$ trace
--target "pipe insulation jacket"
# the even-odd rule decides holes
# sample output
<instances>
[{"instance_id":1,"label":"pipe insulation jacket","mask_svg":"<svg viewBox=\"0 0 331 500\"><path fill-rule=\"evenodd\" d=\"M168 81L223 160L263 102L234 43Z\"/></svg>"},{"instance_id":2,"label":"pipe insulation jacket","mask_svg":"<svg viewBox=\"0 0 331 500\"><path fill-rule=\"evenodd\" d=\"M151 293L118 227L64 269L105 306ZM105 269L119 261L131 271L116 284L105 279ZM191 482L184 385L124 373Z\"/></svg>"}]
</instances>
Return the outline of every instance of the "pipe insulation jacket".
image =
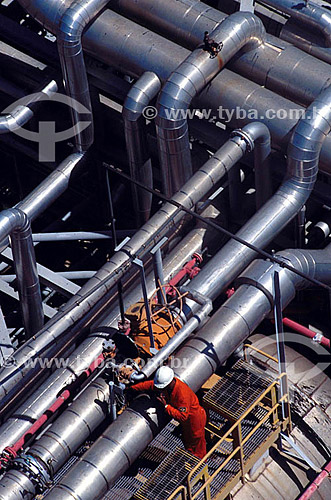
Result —
<instances>
[{"instance_id":1,"label":"pipe insulation jacket","mask_svg":"<svg viewBox=\"0 0 331 500\"><path fill-rule=\"evenodd\" d=\"M272 309L273 285L273 275L276 270L279 274L283 308L294 298L297 289L305 287L308 283L302 278L277 264L261 260L253 262L240 278L240 286L230 299L218 310L205 326L178 351L175 357L179 367L175 371L176 375L196 392L220 364L224 363L231 354L254 330ZM124 411L114 423L110 425L83 457L71 469L45 498L49 500L99 500L113 484L144 450L153 438L156 425L159 432L162 427L154 418L151 422L150 414L155 414L156 403L146 400L144 409L139 401L134 401L128 410ZM290 250L276 254L302 272L328 283L331 283L331 244L327 249L315 251ZM247 281L259 283L259 287L247 284Z\"/></svg>"}]
</instances>

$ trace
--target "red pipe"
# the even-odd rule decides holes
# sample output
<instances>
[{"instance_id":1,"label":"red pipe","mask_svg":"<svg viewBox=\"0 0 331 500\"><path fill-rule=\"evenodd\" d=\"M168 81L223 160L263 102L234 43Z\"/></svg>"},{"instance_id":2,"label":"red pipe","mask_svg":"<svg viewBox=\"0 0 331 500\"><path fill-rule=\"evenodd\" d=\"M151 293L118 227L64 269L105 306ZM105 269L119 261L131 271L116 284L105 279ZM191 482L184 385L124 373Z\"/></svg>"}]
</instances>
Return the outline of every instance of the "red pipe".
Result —
<instances>
[{"instance_id":1,"label":"red pipe","mask_svg":"<svg viewBox=\"0 0 331 500\"><path fill-rule=\"evenodd\" d=\"M179 272L170 280L166 289L166 294L171 293L172 287L176 287L184 277L188 276L191 279L195 277L199 273L200 269L198 266L202 262L202 258L200 254L194 253L191 260L187 262Z\"/></svg>"},{"instance_id":2,"label":"red pipe","mask_svg":"<svg viewBox=\"0 0 331 500\"><path fill-rule=\"evenodd\" d=\"M302 325L288 318L283 318L283 324L288 327L299 333L300 333L309 338L313 339L316 335L316 333ZM329 349L330 349L330 339L327 338L323 336L320 337L319 343L325 347Z\"/></svg>"},{"instance_id":3,"label":"red pipe","mask_svg":"<svg viewBox=\"0 0 331 500\"><path fill-rule=\"evenodd\" d=\"M72 394L73 388L64 390L51 406L44 412L42 416L37 419L32 425L12 446L5 448L4 453L5 459L0 461L0 471L2 463L7 465L9 458L16 458L18 451L23 447L27 440L27 438L31 438L64 403L65 401L69 399ZM77 380L81 383L89 377L100 365L103 361L105 357L101 353L90 365L86 370L84 370Z\"/></svg>"},{"instance_id":4,"label":"red pipe","mask_svg":"<svg viewBox=\"0 0 331 500\"><path fill-rule=\"evenodd\" d=\"M330 477L331 471L331 462L329 462L324 468L322 471L309 486L300 497L299 500L309 500L312 496L318 489L319 487L322 483L327 477Z\"/></svg>"}]
</instances>

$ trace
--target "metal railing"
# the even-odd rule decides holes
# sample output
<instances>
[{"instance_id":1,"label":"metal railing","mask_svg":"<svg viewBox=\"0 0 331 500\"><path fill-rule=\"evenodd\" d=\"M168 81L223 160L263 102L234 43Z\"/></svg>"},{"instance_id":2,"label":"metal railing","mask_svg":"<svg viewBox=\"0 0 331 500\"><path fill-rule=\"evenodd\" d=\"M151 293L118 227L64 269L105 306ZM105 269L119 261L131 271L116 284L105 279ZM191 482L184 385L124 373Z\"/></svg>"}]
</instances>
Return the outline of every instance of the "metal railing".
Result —
<instances>
[{"instance_id":1,"label":"metal railing","mask_svg":"<svg viewBox=\"0 0 331 500\"><path fill-rule=\"evenodd\" d=\"M203 492L205 500L209 500L212 498L210 488L212 482L220 473L233 457L239 454L240 464L240 476L242 480L247 471L247 467L245 464L245 457L243 447L256 431L272 416L272 422L275 427L290 428L291 424L290 411L289 417L284 420L280 421L279 416L279 410L283 401L289 406L289 396L287 393L277 400L276 389L280 384L282 378L287 376L286 373L281 373L266 389L259 397L240 417L190 472L187 478L187 486L181 485L168 497L168 500L196 500ZM230 435L234 435L238 438L234 442L234 449L214 472L210 475L206 475L206 461L210 457L220 448L222 444ZM258 406L262 406L266 410L266 414L246 436L242 439L241 426L242 421ZM244 348L250 348L257 352L274 361L279 362L276 358L246 343ZM270 393L271 408L261 403ZM193 489L201 480L204 483L193 494ZM202 466L204 470L200 470Z\"/></svg>"}]
</instances>

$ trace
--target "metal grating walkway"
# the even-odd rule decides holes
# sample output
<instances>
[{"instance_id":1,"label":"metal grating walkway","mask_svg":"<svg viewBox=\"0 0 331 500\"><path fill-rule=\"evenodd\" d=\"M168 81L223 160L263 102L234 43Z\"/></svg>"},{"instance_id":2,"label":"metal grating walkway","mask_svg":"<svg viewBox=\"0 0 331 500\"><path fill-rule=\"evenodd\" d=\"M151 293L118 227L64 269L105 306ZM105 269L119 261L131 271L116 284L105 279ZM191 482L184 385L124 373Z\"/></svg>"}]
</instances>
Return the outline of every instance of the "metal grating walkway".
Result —
<instances>
[{"instance_id":1,"label":"metal grating walkway","mask_svg":"<svg viewBox=\"0 0 331 500\"><path fill-rule=\"evenodd\" d=\"M171 453L157 468L153 474L139 490L135 494L133 498L135 500L166 500L169 496L178 486L184 482L192 468L199 463L199 459L182 449L178 448L175 452Z\"/></svg>"},{"instance_id":2,"label":"metal grating walkway","mask_svg":"<svg viewBox=\"0 0 331 500\"><path fill-rule=\"evenodd\" d=\"M205 406L223 415L233 421L240 418L268 387L272 383L272 379L266 377L263 372L242 360L238 360L235 364L207 393L203 399Z\"/></svg>"}]
</instances>

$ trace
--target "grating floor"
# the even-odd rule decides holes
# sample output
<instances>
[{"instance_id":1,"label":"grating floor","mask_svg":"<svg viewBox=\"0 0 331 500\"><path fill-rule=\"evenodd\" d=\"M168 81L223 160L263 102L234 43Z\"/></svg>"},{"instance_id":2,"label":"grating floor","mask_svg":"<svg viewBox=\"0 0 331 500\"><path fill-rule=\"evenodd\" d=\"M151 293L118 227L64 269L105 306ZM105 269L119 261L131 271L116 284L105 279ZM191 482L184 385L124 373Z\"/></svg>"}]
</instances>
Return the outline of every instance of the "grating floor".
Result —
<instances>
[{"instance_id":1,"label":"grating floor","mask_svg":"<svg viewBox=\"0 0 331 500\"><path fill-rule=\"evenodd\" d=\"M241 417L246 410L256 401L272 382L270 378L266 377L263 372L242 360L238 360L235 364L207 393L203 399L205 406L221 413L229 419L236 420Z\"/></svg>"},{"instance_id":2,"label":"grating floor","mask_svg":"<svg viewBox=\"0 0 331 500\"><path fill-rule=\"evenodd\" d=\"M104 495L103 500L133 500L136 493L146 484L153 474L161 465L164 460L179 447L185 455L182 442L180 438L180 426L176 421L172 420L155 438L131 467L117 481L109 491ZM231 412L242 410L241 398L246 394L255 400L272 380L262 378L262 373L249 365L249 375L244 365L240 362L233 366L240 377L241 387L245 392L241 392L240 398L231 397L230 387L232 387L231 391L235 391L236 381L231 374L227 373L229 383L224 394L228 401L234 402L239 399L239 404L232 406ZM233 457L211 483L211 494L212 498L240 471L239 460ZM268 421L258 429L244 446L245 461L247 460L272 432L272 424ZM209 458L207 462L209 474L213 473L226 459L233 449L232 441L227 441L222 444L222 449ZM242 423L242 437L247 436L257 422L262 419L266 411L262 408L258 408L244 419ZM209 409L209 420L224 432L232 425L212 408ZM66 474L68 470L85 450L83 446L76 455L60 470L55 479L55 484ZM161 500L168 497L157 491L151 490L151 495L145 497L155 500ZM205 496L201 494L198 500L203 500ZM219 382L210 390L214 390L218 386ZM217 404L223 404L219 398ZM154 486L157 490L157 481ZM173 478L170 474L169 481ZM42 496L37 497L41 499L46 493ZM193 461L197 460L192 456Z\"/></svg>"},{"instance_id":3,"label":"grating floor","mask_svg":"<svg viewBox=\"0 0 331 500\"><path fill-rule=\"evenodd\" d=\"M134 500L166 500L169 496L178 486L184 482L192 468L199 463L199 459L184 450L180 448L168 455L166 459L160 464L152 475L133 497Z\"/></svg>"}]
</instances>

